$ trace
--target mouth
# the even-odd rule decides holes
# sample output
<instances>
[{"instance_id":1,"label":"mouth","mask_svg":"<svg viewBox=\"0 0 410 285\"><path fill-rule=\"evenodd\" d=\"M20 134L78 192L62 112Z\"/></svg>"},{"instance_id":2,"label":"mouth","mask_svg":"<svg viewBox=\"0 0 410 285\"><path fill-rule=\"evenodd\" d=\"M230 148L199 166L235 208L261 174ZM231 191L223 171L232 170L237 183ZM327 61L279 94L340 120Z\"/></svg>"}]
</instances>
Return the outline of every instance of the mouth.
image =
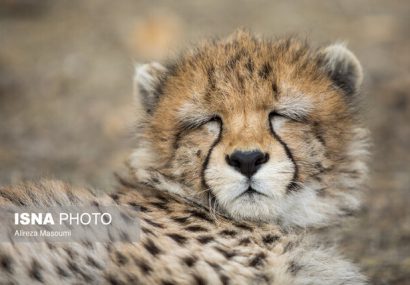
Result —
<instances>
[{"instance_id":1,"label":"mouth","mask_svg":"<svg viewBox=\"0 0 410 285\"><path fill-rule=\"evenodd\" d=\"M247 196L246 197L252 198L259 195L263 196L268 197L267 195L256 190L250 186L244 191L244 192L240 194L237 198L243 197Z\"/></svg>"}]
</instances>

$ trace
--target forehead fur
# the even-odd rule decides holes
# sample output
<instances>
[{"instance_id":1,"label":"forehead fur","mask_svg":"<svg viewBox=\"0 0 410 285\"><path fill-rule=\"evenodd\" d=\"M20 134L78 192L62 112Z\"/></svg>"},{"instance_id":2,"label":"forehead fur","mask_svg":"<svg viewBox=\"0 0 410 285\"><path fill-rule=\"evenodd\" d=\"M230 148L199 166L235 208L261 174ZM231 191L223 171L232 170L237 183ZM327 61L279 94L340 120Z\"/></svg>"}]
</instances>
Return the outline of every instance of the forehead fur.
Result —
<instances>
[{"instance_id":1,"label":"forehead fur","mask_svg":"<svg viewBox=\"0 0 410 285\"><path fill-rule=\"evenodd\" d=\"M272 41L255 37L241 31L224 40L207 42L195 49L187 52L175 61L167 65L167 74L159 85L158 90L162 97L158 109L170 111L170 106L175 106L175 113L179 113L181 117L191 118L195 121L200 117L215 114L233 114L238 112L254 110L278 110L290 116L302 116L309 115L318 120L346 111L346 105L340 92L334 88L332 82L320 66L320 55L317 50L310 48L306 42L293 38L276 39Z\"/></svg>"}]
</instances>

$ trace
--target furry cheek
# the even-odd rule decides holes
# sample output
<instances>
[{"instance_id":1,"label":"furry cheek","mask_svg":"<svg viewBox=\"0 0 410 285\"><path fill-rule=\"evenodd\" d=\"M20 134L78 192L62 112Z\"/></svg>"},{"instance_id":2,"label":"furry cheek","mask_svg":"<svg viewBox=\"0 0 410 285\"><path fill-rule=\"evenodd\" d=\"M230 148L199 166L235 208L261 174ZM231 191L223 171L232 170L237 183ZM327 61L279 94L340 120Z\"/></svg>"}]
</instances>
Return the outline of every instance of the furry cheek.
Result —
<instances>
[{"instance_id":1,"label":"furry cheek","mask_svg":"<svg viewBox=\"0 0 410 285\"><path fill-rule=\"evenodd\" d=\"M277 199L282 197L286 195L287 185L292 181L294 171L294 167L290 160L285 159L280 161L273 161L267 164L260 169L252 178L251 183L251 187L273 199Z\"/></svg>"}]
</instances>

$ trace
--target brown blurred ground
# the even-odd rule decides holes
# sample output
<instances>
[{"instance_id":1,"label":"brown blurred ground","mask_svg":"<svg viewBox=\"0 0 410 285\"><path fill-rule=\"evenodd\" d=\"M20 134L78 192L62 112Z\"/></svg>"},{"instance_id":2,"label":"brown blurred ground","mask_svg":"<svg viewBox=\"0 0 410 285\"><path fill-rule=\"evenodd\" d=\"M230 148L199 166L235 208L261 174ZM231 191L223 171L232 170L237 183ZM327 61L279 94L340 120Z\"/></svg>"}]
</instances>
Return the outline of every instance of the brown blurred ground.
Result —
<instances>
[{"instance_id":1,"label":"brown blurred ground","mask_svg":"<svg viewBox=\"0 0 410 285\"><path fill-rule=\"evenodd\" d=\"M316 43L325 43L336 40L347 40L350 47L362 61L366 74L364 89L364 117L373 134L374 144L370 185L366 207L357 221L348 225L347 229L334 231L341 239L344 252L361 265L374 284L410 284L410 69L410 4L406 1L369 0L365 1L216 1L125 1L63 1L7 0L0 2L0 184L14 183L24 179L33 179L46 176L60 178L78 184L86 184L106 190L110 188L114 180L112 172L120 166L132 146L131 132L133 115L131 93L133 62L164 58L193 41L212 35L226 35L238 27L247 27L256 32L270 36L294 33L306 36Z\"/></svg>"}]
</instances>

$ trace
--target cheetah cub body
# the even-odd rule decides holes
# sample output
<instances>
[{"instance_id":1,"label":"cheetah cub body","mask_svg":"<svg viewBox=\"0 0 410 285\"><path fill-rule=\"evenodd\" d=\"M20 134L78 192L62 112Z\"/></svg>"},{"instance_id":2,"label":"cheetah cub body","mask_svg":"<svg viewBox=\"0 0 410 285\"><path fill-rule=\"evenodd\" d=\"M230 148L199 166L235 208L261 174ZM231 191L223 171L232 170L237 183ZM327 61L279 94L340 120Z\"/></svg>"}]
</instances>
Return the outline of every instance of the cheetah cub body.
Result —
<instances>
[{"instance_id":1,"label":"cheetah cub body","mask_svg":"<svg viewBox=\"0 0 410 285\"><path fill-rule=\"evenodd\" d=\"M364 284L365 280L355 267L330 249L321 246L306 229L325 226L337 222L358 208L360 192L366 172L366 131L360 127L355 106L362 77L361 67L354 55L340 44L315 50L297 39L262 40L241 31L226 39L210 42L185 53L176 60L165 65L154 63L138 66L135 77L136 103L138 110L138 143L129 160L131 178L121 179L122 185L113 195L97 197L87 191L52 182L0 189L0 204L13 206L77 204L118 204L137 209L141 227L141 237L139 242L73 243L0 244L1 271L0 283L23 284L34 281L51 285L59 281L68 283L127 284Z\"/></svg>"},{"instance_id":2,"label":"cheetah cub body","mask_svg":"<svg viewBox=\"0 0 410 285\"><path fill-rule=\"evenodd\" d=\"M333 249L326 249L317 242L313 236L285 232L276 225L266 223L238 222L217 213L211 215L208 209L192 201L177 195L154 189L142 184L128 182L119 188L117 192L109 196L96 196L87 189L77 189L57 181L45 181L38 183L0 189L0 206L19 207L23 206L49 207L65 205L88 206L96 213L101 205L115 205L128 206L138 216L141 232L137 242L128 242L127 237L136 232L129 232L125 229L114 228L124 239L102 243L85 240L81 242L62 242L54 243L37 241L32 243L20 242L0 243L0 284L150 284L154 285L179 284L183 285L200 284L268 284L273 285L295 284L336 285L365 284L364 278L352 264L345 260ZM13 224L9 225L3 222L2 227L10 227L12 232Z\"/></svg>"}]
</instances>

